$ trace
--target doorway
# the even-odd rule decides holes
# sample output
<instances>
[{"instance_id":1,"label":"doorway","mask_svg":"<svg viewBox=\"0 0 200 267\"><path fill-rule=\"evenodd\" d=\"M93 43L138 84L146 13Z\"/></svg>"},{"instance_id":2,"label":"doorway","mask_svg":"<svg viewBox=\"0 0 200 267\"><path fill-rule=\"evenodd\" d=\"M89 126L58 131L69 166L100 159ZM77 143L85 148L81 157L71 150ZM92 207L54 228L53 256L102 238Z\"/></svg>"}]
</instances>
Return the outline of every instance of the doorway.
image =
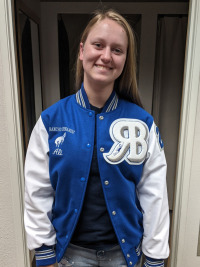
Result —
<instances>
[{"instance_id":1,"label":"doorway","mask_svg":"<svg viewBox=\"0 0 200 267\"><path fill-rule=\"evenodd\" d=\"M142 91L143 96L147 95L148 97L143 97L149 100L148 101L144 100L149 103L146 104L147 108L152 108L152 103L150 103L154 97L154 86L152 86L152 90L149 90L145 89L147 88L142 81L141 83L140 81L140 86L141 86L143 93ZM46 93L44 93L44 100L46 107L50 104L51 104L51 101L54 102L58 99L60 98L60 96L59 89L55 94L54 96L53 92L48 100L47 95L47 89L45 89ZM144 77L145 73L145 69L148 68L143 65L139 70L141 74L140 78L141 81L142 79L141 77ZM149 81L154 77L154 73L151 75L148 72L148 75L147 80ZM42 6L43 4L41 15L44 13L45 6L45 2L41 3ZM56 13L56 22L58 17L58 14L61 14L60 11ZM68 10L68 12L71 12L69 7L65 6L66 10ZM46 81L44 76L45 83L44 81L44 85L50 83ZM46 74L45 67L45 66L43 66L43 70ZM42 27L40 28L45 28L44 24L40 26ZM46 62L46 58L44 57L43 59L45 63ZM45 21L42 21L43 19L41 18L41 22L43 23ZM143 53L143 58L145 54L146 53ZM56 62L58 62L58 59L56 59ZM154 82L150 84L154 85ZM149 95L150 94L151 94L151 97L149 97ZM156 42L156 39L153 40ZM157 29L155 32L157 33ZM154 51L154 55L155 57L155 53ZM54 54L54 58L55 60L55 56ZM150 76L153 76L152 77L148 77ZM151 91L151 93L150 93L148 92ZM188 12L184 13L185 14ZM146 60L149 58L145 59ZM149 64L150 66L150 61ZM139 12L138 14L140 14ZM182 12L181 14L183 14ZM152 62L151 64L153 64ZM151 87L150 85L149 87ZM54 97L55 95L55 99ZM55 8L55 5L54 6ZM80 10L80 7L79 8ZM48 8L47 9L48 11ZM145 19L144 20L145 22ZM51 74L51 71L50 72ZM59 78L59 75L58 76Z\"/></svg>"}]
</instances>

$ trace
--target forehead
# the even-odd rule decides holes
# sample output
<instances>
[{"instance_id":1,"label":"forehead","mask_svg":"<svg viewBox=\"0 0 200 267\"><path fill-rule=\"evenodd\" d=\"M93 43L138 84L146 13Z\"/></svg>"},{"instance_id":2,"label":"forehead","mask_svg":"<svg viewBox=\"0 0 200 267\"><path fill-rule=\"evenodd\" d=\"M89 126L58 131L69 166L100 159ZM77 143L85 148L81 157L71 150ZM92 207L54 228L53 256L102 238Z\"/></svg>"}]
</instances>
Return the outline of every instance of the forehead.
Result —
<instances>
[{"instance_id":1,"label":"forehead","mask_svg":"<svg viewBox=\"0 0 200 267\"><path fill-rule=\"evenodd\" d=\"M124 28L119 24L117 22L107 18L105 19L104 19L95 23L90 30L88 34L88 38L98 37L101 38L106 38L106 40L108 40L112 39L117 41L121 43L122 44L127 44L128 42L128 40L126 32Z\"/></svg>"}]
</instances>

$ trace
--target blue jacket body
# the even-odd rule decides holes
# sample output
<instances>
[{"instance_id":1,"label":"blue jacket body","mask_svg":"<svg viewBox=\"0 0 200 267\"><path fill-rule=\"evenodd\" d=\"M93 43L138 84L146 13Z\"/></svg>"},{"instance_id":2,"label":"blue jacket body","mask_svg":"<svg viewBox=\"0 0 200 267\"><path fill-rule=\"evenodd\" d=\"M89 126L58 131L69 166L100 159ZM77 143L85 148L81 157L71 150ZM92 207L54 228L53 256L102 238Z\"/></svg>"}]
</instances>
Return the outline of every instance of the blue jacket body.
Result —
<instances>
[{"instance_id":1,"label":"blue jacket body","mask_svg":"<svg viewBox=\"0 0 200 267\"><path fill-rule=\"evenodd\" d=\"M128 266L134 266L138 261L141 255L143 240L146 236L145 227L149 227L149 211L146 188L153 188L159 175L163 175L156 169L160 164L162 171L167 165L163 156L163 145L157 128L154 123L153 118L143 109L135 104L118 98L114 90L101 113L96 116L97 153L100 176L105 199L109 215L114 229ZM45 263L53 263L55 255L50 252L45 252L55 244L57 261L61 260L67 248L78 221L84 200L89 175L93 152L95 129L95 113L91 109L83 86L77 93L60 101L42 112L40 120L44 131L46 131L44 138L48 137L48 150L49 182L52 187L50 191L51 197L45 215L53 226L50 235L54 235L56 240L54 244L49 244L43 236L39 238L40 245L35 245L37 262L39 266ZM147 236L147 245L143 245L145 254L150 257L160 259L168 256L168 246L164 244L166 252L158 251L156 257L151 254L151 248L154 238ZM167 201L164 193L166 188L164 176L158 187L162 187L162 192L158 193L158 199L163 198ZM165 231L161 230L163 236L166 240L168 220L166 213L167 208L166 203L164 215L165 220L164 225ZM145 168L146 162L151 159L153 152L159 155L159 163L155 163L155 160ZM160 201L160 210L152 212L151 216L163 214L163 205ZM163 241L158 240L159 246L163 246ZM156 177L153 181L151 175L152 171ZM39 202L39 193L36 193L36 198ZM154 223L164 224L159 220ZM27 181L27 193L29 187ZM27 208L27 214L31 215ZM43 250L43 258L40 257ZM150 168L155 165L154 170ZM146 182L149 176L150 181ZM46 199L48 203L48 193ZM27 215L27 225L29 220ZM29 150L31 152L31 143Z\"/></svg>"}]
</instances>

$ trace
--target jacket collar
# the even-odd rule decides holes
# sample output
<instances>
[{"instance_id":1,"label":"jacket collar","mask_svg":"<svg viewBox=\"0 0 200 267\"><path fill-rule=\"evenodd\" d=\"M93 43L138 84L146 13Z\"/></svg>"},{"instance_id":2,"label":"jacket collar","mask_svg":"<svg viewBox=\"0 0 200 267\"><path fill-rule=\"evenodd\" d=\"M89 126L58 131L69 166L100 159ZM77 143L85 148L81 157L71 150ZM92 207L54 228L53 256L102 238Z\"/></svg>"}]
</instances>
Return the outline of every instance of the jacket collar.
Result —
<instances>
[{"instance_id":1,"label":"jacket collar","mask_svg":"<svg viewBox=\"0 0 200 267\"><path fill-rule=\"evenodd\" d=\"M84 87L82 82L82 84L81 88L76 94L76 100L79 105L87 109L90 109L90 104L86 93ZM103 108L102 113L112 111L116 109L118 104L118 97L114 89L110 96L106 102L105 106Z\"/></svg>"}]
</instances>

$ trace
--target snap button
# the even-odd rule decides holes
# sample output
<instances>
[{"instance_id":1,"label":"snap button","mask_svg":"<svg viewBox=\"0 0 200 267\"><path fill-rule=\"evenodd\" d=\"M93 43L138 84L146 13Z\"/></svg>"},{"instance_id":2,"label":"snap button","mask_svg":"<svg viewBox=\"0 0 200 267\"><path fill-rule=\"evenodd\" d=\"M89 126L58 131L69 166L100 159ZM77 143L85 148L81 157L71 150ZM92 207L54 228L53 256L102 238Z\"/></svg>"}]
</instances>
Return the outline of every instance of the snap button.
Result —
<instances>
[{"instance_id":1,"label":"snap button","mask_svg":"<svg viewBox=\"0 0 200 267\"><path fill-rule=\"evenodd\" d=\"M99 119L102 120L104 119L104 116L99 116Z\"/></svg>"},{"instance_id":2,"label":"snap button","mask_svg":"<svg viewBox=\"0 0 200 267\"><path fill-rule=\"evenodd\" d=\"M105 251L101 250L99 251L97 251L97 257L103 257L105 255Z\"/></svg>"},{"instance_id":3,"label":"snap button","mask_svg":"<svg viewBox=\"0 0 200 267\"><path fill-rule=\"evenodd\" d=\"M112 215L116 215L116 211L112 211Z\"/></svg>"},{"instance_id":4,"label":"snap button","mask_svg":"<svg viewBox=\"0 0 200 267\"><path fill-rule=\"evenodd\" d=\"M83 182L85 181L85 178L83 177L82 176L80 180Z\"/></svg>"},{"instance_id":5,"label":"snap button","mask_svg":"<svg viewBox=\"0 0 200 267\"><path fill-rule=\"evenodd\" d=\"M125 239L122 239L122 243L125 243Z\"/></svg>"},{"instance_id":6,"label":"snap button","mask_svg":"<svg viewBox=\"0 0 200 267\"><path fill-rule=\"evenodd\" d=\"M101 152L104 152L104 148L102 146L100 149Z\"/></svg>"},{"instance_id":7,"label":"snap button","mask_svg":"<svg viewBox=\"0 0 200 267\"><path fill-rule=\"evenodd\" d=\"M130 258L130 254L127 254L127 257Z\"/></svg>"},{"instance_id":8,"label":"snap button","mask_svg":"<svg viewBox=\"0 0 200 267\"><path fill-rule=\"evenodd\" d=\"M105 185L109 185L109 181L107 179L104 183Z\"/></svg>"},{"instance_id":9,"label":"snap button","mask_svg":"<svg viewBox=\"0 0 200 267\"><path fill-rule=\"evenodd\" d=\"M92 117L93 113L92 115L92 112L89 112L89 117Z\"/></svg>"},{"instance_id":10,"label":"snap button","mask_svg":"<svg viewBox=\"0 0 200 267\"><path fill-rule=\"evenodd\" d=\"M76 213L79 211L76 209L73 211Z\"/></svg>"},{"instance_id":11,"label":"snap button","mask_svg":"<svg viewBox=\"0 0 200 267\"><path fill-rule=\"evenodd\" d=\"M91 144L88 143L87 146L87 148L91 148Z\"/></svg>"},{"instance_id":12,"label":"snap button","mask_svg":"<svg viewBox=\"0 0 200 267\"><path fill-rule=\"evenodd\" d=\"M68 235L66 235L66 239L68 239Z\"/></svg>"},{"instance_id":13,"label":"snap button","mask_svg":"<svg viewBox=\"0 0 200 267\"><path fill-rule=\"evenodd\" d=\"M133 264L130 260L129 264L132 265Z\"/></svg>"}]
</instances>

